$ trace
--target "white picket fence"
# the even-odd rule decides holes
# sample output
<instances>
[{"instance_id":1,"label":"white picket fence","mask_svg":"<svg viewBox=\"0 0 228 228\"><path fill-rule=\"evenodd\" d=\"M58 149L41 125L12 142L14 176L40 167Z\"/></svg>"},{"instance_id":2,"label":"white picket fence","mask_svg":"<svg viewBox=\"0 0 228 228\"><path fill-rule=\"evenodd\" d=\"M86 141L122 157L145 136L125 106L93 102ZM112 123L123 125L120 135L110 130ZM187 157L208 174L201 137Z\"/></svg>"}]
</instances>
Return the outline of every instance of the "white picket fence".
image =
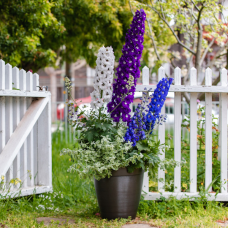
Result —
<instances>
[{"instance_id":1,"label":"white picket fence","mask_svg":"<svg viewBox=\"0 0 228 228\"><path fill-rule=\"evenodd\" d=\"M0 184L0 196L15 197L46 192L52 190L52 174L51 151L51 96L50 92L39 91L39 75L35 73L27 72L20 70L16 67L12 68L11 64L5 64L4 60L0 60Z\"/></svg>"},{"instance_id":2,"label":"white picket fence","mask_svg":"<svg viewBox=\"0 0 228 228\"><path fill-rule=\"evenodd\" d=\"M186 92L190 93L190 183L190 192L181 192L181 166L177 166L174 170L174 192L168 192L164 191L165 175L165 171L161 169L158 170L158 192L149 192L149 180L148 173L145 172L143 186L143 194L146 200L154 200L159 199L161 195L166 198L174 196L178 199L189 197L199 197L197 190L197 93L205 93L205 122L206 120L205 129L205 190L209 187L212 181L212 93L219 93L219 129L220 133L218 158L221 163L220 172L221 188L220 192L215 198L215 193L210 193L207 200L228 201L227 184L227 101L228 97L227 95L228 91L227 82L227 69L221 69L220 74L220 86L212 86L212 70L207 67L205 74L205 86L197 86L197 73L195 68L192 68L190 74L190 85L181 85L181 72L180 68L176 68L174 72L174 85L171 85L169 92L174 92L174 159L179 162L181 162L181 93ZM145 66L143 69L143 85L137 85L136 91L142 91L146 92L144 88L152 88L153 92L156 86L149 85L149 69ZM158 137L161 143L165 143L165 124L158 126ZM162 66L158 72L159 80L165 77L165 70ZM165 159L165 154L161 151L160 159ZM163 106L161 114L165 114L165 110ZM208 192L212 192L210 187Z\"/></svg>"}]
</instances>

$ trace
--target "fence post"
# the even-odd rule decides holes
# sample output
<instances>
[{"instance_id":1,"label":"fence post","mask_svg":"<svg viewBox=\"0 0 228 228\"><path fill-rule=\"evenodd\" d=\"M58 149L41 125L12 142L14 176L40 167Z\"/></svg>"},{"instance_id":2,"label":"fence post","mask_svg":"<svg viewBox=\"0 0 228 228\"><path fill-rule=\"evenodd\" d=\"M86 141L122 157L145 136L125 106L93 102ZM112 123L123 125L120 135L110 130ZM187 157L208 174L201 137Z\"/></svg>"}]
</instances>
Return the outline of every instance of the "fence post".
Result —
<instances>
[{"instance_id":1,"label":"fence post","mask_svg":"<svg viewBox=\"0 0 228 228\"><path fill-rule=\"evenodd\" d=\"M3 149L5 145L5 97L1 97L0 100L0 155ZM0 90L5 90L5 62L2 60L0 60Z\"/></svg>"},{"instance_id":2,"label":"fence post","mask_svg":"<svg viewBox=\"0 0 228 228\"><path fill-rule=\"evenodd\" d=\"M227 93L220 93L219 96L219 133L220 131L219 139L218 158L220 161L220 173L221 189L221 193L227 193L227 102L228 96L227 98ZM220 80L221 86L227 87L227 70L223 68L220 73Z\"/></svg>"},{"instance_id":3,"label":"fence post","mask_svg":"<svg viewBox=\"0 0 228 228\"><path fill-rule=\"evenodd\" d=\"M4 99L6 99L5 108L6 116L5 114L6 130L5 128L6 134L6 145L9 140L13 132L13 102L12 97L8 97ZM6 79L5 77L6 88L4 89L8 90L12 90L12 67L11 65L7 63L5 67L5 73ZM10 184L10 180L14 179L13 178L13 163L6 174L7 187L8 186L12 186L12 184Z\"/></svg>"},{"instance_id":4,"label":"fence post","mask_svg":"<svg viewBox=\"0 0 228 228\"><path fill-rule=\"evenodd\" d=\"M190 102L190 192L193 193L197 192L197 93L191 93ZM190 85L193 86L197 86L197 72L195 68L193 67L192 66L190 73Z\"/></svg>"},{"instance_id":5,"label":"fence post","mask_svg":"<svg viewBox=\"0 0 228 228\"><path fill-rule=\"evenodd\" d=\"M38 170L37 177L38 185L51 186L52 186L52 168L51 147L51 96L50 94L49 99L49 100L38 120L38 162L39 160L38 166Z\"/></svg>"},{"instance_id":6,"label":"fence post","mask_svg":"<svg viewBox=\"0 0 228 228\"><path fill-rule=\"evenodd\" d=\"M207 93L209 92L205 93L205 189L207 189L211 183L212 181L212 93ZM212 70L209 68L206 69L205 80L205 86L211 86L212 84ZM208 190L210 192L212 188L211 186Z\"/></svg>"},{"instance_id":7,"label":"fence post","mask_svg":"<svg viewBox=\"0 0 228 228\"><path fill-rule=\"evenodd\" d=\"M20 98L18 97L14 97L13 100L13 132L16 129L20 121ZM16 178L20 179L20 171L21 167L20 162L21 164L20 157L20 152L19 152L16 157L13 164L14 168L13 173L14 178ZM12 70L12 78L13 86L15 89L19 89L19 69L16 67L15 66ZM16 188L19 188L20 186L20 184L18 184L17 183Z\"/></svg>"},{"instance_id":8,"label":"fence post","mask_svg":"<svg viewBox=\"0 0 228 228\"><path fill-rule=\"evenodd\" d=\"M158 171L158 191L163 192L164 192L165 188L165 171L159 168ZM160 143L163 144L165 143L165 124L158 126L158 140L160 140ZM159 81L163 78L165 77L165 71L164 67L160 67L158 71L158 77ZM161 148L160 153L160 155L159 156L161 160L164 160L165 158L165 153ZM164 105L161 110L161 114L165 115L165 105Z\"/></svg>"},{"instance_id":9,"label":"fence post","mask_svg":"<svg viewBox=\"0 0 228 228\"><path fill-rule=\"evenodd\" d=\"M142 84L145 85L149 85L149 68L146 66L145 65L142 71ZM142 191L147 192L149 192L149 179L148 172L145 172L144 175L143 184ZM142 96L147 97L149 96L149 92L148 91L146 95L142 94Z\"/></svg>"},{"instance_id":10,"label":"fence post","mask_svg":"<svg viewBox=\"0 0 228 228\"><path fill-rule=\"evenodd\" d=\"M181 115L181 93L179 92L175 92L174 99L174 157L175 161L180 162L181 160ZM181 169L180 165L174 168L174 192L181 192ZM178 66L174 71L174 75L175 85L181 85L181 70Z\"/></svg>"},{"instance_id":11,"label":"fence post","mask_svg":"<svg viewBox=\"0 0 228 228\"><path fill-rule=\"evenodd\" d=\"M23 182L23 187L27 187L27 151L27 140L26 138L23 145L21 148L21 155L20 153L21 159L21 170L20 170L22 182ZM26 80L26 74L25 70L21 69L19 72L19 89L22 91L26 91L26 85L27 87ZM27 108L26 99L26 97L22 97L21 99L20 97L20 120L21 120L26 112Z\"/></svg>"}]
</instances>

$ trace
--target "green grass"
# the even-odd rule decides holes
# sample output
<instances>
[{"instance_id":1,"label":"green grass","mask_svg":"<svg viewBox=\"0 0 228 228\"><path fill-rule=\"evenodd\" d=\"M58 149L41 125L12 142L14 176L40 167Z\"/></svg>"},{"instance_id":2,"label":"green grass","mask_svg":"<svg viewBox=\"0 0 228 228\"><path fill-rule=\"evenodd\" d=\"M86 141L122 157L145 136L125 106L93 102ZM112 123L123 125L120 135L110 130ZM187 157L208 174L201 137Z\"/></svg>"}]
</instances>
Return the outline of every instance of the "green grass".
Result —
<instances>
[{"instance_id":1,"label":"green grass","mask_svg":"<svg viewBox=\"0 0 228 228\"><path fill-rule=\"evenodd\" d=\"M94 189L93 180L89 179L80 179L77 174L66 172L71 163L69 156L59 156L61 149L65 147L73 148L73 145L64 142L59 139L60 135L57 133L53 135L53 152L52 156L53 160L53 182L54 192L40 195L36 195L14 199L8 199L0 201L0 228L2 223L10 227L46 227L43 223L37 225L36 218L41 217L53 217L73 219L76 224L62 226L66 227L120 227L125 224L133 221L124 219L112 221L102 220L97 214L99 211ZM205 202L202 198L195 202L190 202L187 200L178 200L172 198L158 202L141 200L138 212L138 219L132 222L141 223L146 223L160 227L219 227L215 221L218 220L226 220L228 217L228 208L219 203L213 202ZM49 227L58 227L58 223L54 222Z\"/></svg>"}]
</instances>

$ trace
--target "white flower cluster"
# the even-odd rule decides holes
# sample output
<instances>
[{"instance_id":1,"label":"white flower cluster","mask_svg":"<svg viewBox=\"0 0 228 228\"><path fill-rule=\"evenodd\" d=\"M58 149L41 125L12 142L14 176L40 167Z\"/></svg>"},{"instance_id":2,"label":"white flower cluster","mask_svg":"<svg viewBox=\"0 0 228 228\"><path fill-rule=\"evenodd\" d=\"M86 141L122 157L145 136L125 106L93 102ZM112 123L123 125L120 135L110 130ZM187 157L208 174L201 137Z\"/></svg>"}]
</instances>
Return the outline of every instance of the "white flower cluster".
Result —
<instances>
[{"instance_id":1,"label":"white flower cluster","mask_svg":"<svg viewBox=\"0 0 228 228\"><path fill-rule=\"evenodd\" d=\"M114 62L115 58L112 47L101 47L99 50L96 62L97 66L96 67L96 72L94 82L94 90L91 94L92 102L91 101L91 106L93 109L102 107L104 103L104 102L108 102L111 100L112 96L112 87L114 68Z\"/></svg>"}]
</instances>

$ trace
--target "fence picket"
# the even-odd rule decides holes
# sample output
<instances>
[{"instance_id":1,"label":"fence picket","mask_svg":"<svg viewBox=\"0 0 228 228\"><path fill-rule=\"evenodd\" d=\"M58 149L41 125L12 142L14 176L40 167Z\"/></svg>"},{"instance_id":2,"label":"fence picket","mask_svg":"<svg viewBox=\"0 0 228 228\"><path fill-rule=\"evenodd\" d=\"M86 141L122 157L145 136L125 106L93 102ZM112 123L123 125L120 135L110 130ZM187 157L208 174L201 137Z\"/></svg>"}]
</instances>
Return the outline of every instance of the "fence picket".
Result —
<instances>
[{"instance_id":1,"label":"fence picket","mask_svg":"<svg viewBox=\"0 0 228 228\"><path fill-rule=\"evenodd\" d=\"M191 93L190 106L190 192L193 193L197 192L197 93ZM190 76L190 84L191 86L195 86L197 85L197 81L196 77L197 73L195 68L192 67L191 69Z\"/></svg>"},{"instance_id":2,"label":"fence picket","mask_svg":"<svg viewBox=\"0 0 228 228\"><path fill-rule=\"evenodd\" d=\"M5 97L1 97L0 100L0 155L6 143L5 126ZM5 90L5 62L2 60L0 60L0 90ZM2 187L5 188L6 180L6 178L0 175L0 179L2 182L2 178L4 178L3 182L4 182Z\"/></svg>"},{"instance_id":3,"label":"fence picket","mask_svg":"<svg viewBox=\"0 0 228 228\"><path fill-rule=\"evenodd\" d=\"M208 189L210 193L212 187L209 187L212 181L212 93L205 93L205 138L205 189ZM211 86L212 84L212 70L209 68L206 69L205 80L205 86Z\"/></svg>"},{"instance_id":4,"label":"fence picket","mask_svg":"<svg viewBox=\"0 0 228 228\"><path fill-rule=\"evenodd\" d=\"M1 97L0 100L0 155L3 149L5 145L5 97ZM5 62L2 60L0 60L0 90L5 90Z\"/></svg>"},{"instance_id":5,"label":"fence picket","mask_svg":"<svg viewBox=\"0 0 228 228\"><path fill-rule=\"evenodd\" d=\"M142 71L142 84L145 85L149 85L149 68L145 66L144 67ZM148 172L145 172L144 174L143 185L142 190L146 192L149 192L149 179ZM144 94L141 95L147 98L149 97L149 92L146 92L145 96Z\"/></svg>"},{"instance_id":6,"label":"fence picket","mask_svg":"<svg viewBox=\"0 0 228 228\"><path fill-rule=\"evenodd\" d=\"M37 174L38 170L37 169L38 153L38 139L37 141L38 137L38 124L37 122L34 126L33 131L33 135L34 135L33 139L34 147L33 146L34 152L34 163L33 161L34 167L34 175L33 180L34 178L34 184L37 185ZM35 91L39 91L39 76L36 72L33 76L33 90Z\"/></svg>"},{"instance_id":7,"label":"fence picket","mask_svg":"<svg viewBox=\"0 0 228 228\"><path fill-rule=\"evenodd\" d=\"M28 160L27 165L27 182L28 186L33 186L34 184L34 152L33 135L33 128L28 136L27 141L27 156ZM32 91L34 90L34 84L33 82L34 78L32 72L28 71L26 74L26 90L31 92ZM32 102L32 98L27 98L27 109L28 109Z\"/></svg>"},{"instance_id":8,"label":"fence picket","mask_svg":"<svg viewBox=\"0 0 228 228\"><path fill-rule=\"evenodd\" d=\"M174 99L174 157L175 161L180 162L181 160L181 115L181 93L179 92L175 92ZM181 167L178 165L174 170L174 192L181 192ZM177 67L174 72L174 79L175 85L181 85L181 69Z\"/></svg>"},{"instance_id":9,"label":"fence picket","mask_svg":"<svg viewBox=\"0 0 228 228\"><path fill-rule=\"evenodd\" d=\"M158 171L158 191L163 192L164 192L165 184L165 171L159 168ZM163 124L158 126L158 141L159 139L161 144L165 143L165 125ZM165 77L165 69L164 67L160 67L158 71L158 75L159 81L163 78ZM159 156L161 160L164 160L165 158L165 151L164 153L162 149L160 150L160 154ZM161 110L161 114L165 114L165 108L163 105L163 108Z\"/></svg>"},{"instance_id":10,"label":"fence picket","mask_svg":"<svg viewBox=\"0 0 228 228\"><path fill-rule=\"evenodd\" d=\"M20 98L18 97L13 97L13 131L15 131L15 130L18 125L20 121ZM20 163L20 151L14 161L13 166L13 178L17 178L20 179L20 168L21 170ZM12 80L14 89L19 89L19 69L16 67L15 66L12 70ZM19 182L16 186L18 189L20 186Z\"/></svg>"},{"instance_id":11,"label":"fence picket","mask_svg":"<svg viewBox=\"0 0 228 228\"><path fill-rule=\"evenodd\" d=\"M6 113L5 117L6 127L5 131L6 133L6 145L9 140L13 132L13 102L12 97L8 97L6 98L5 109ZM10 64L6 64L5 69L5 74L6 78L5 79L5 85L6 85L5 89L8 90L12 90L12 67ZM13 178L13 164L12 164L9 169L6 175L6 182L7 186L12 186L12 184L10 184L10 182Z\"/></svg>"},{"instance_id":12,"label":"fence picket","mask_svg":"<svg viewBox=\"0 0 228 228\"><path fill-rule=\"evenodd\" d=\"M26 139L21 149L21 170L20 172L21 174L22 185L25 189L27 186L27 169L28 171L27 164L27 160L28 162L27 155L27 139ZM26 73L23 69L19 71L19 85L20 90L25 91L26 91L27 88L25 87L27 86L26 79ZM20 120L21 120L26 112L27 108L27 106L26 97L22 97L21 99L20 97Z\"/></svg>"},{"instance_id":13,"label":"fence picket","mask_svg":"<svg viewBox=\"0 0 228 228\"><path fill-rule=\"evenodd\" d=\"M224 93L220 93L219 96L219 108L220 106L219 113L219 133L220 131L219 139L219 143L218 158L220 161L220 173L221 189L221 193L227 193L227 124L223 124L228 122L227 121L227 103L228 95ZM227 87L227 70L223 68L220 73L220 78L221 86Z\"/></svg>"}]
</instances>

